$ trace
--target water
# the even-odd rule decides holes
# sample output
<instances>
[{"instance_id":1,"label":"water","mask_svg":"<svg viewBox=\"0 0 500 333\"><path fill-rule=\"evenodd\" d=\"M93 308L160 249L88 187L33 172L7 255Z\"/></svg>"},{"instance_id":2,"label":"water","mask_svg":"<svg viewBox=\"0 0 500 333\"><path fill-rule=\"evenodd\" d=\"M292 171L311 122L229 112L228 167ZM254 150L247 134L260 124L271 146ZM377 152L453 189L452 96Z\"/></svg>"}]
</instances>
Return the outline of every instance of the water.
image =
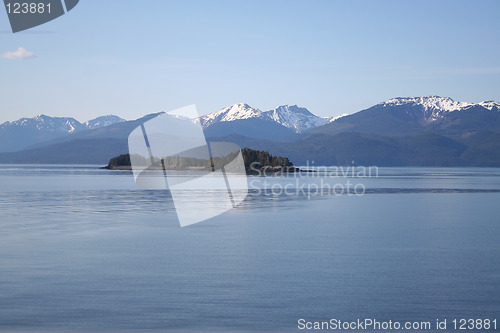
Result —
<instances>
[{"instance_id":1,"label":"water","mask_svg":"<svg viewBox=\"0 0 500 333\"><path fill-rule=\"evenodd\" d=\"M500 318L500 169L379 168L378 178L327 178L328 184L364 184L364 195L299 193L288 195L263 190L277 184L285 185L294 181L289 177L250 178L253 186L249 197L238 207L222 215L186 228L179 228L169 193L137 189L130 172L101 170L93 166L0 166L0 332L72 331L78 332L142 330L185 331L297 331L297 320L302 318L308 321L353 320L360 318L399 321L431 321L447 318Z\"/></svg>"}]
</instances>

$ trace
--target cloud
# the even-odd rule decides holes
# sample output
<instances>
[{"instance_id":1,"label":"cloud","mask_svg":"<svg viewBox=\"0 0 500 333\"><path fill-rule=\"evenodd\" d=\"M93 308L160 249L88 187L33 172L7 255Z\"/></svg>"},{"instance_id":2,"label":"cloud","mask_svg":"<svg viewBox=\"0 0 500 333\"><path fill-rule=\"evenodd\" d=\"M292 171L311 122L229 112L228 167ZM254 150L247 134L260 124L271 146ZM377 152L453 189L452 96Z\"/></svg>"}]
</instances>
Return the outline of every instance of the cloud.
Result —
<instances>
[{"instance_id":1,"label":"cloud","mask_svg":"<svg viewBox=\"0 0 500 333\"><path fill-rule=\"evenodd\" d=\"M35 57L35 54L32 52L27 51L27 50L22 47L19 47L16 51L10 52L6 52L0 55L1 58L10 59L26 59Z\"/></svg>"}]
</instances>

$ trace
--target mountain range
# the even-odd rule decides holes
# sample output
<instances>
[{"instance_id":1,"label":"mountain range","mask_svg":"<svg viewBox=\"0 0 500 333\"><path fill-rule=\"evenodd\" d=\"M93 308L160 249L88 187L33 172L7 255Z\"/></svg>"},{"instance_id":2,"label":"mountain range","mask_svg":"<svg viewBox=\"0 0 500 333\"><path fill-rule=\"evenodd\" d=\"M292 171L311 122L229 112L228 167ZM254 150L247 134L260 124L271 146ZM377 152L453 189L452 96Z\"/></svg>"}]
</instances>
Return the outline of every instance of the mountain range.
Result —
<instances>
[{"instance_id":1,"label":"mountain range","mask_svg":"<svg viewBox=\"0 0 500 333\"><path fill-rule=\"evenodd\" d=\"M299 107L295 105L290 106L286 105L279 106L272 110L264 111L254 108L244 103L238 103L225 108L219 111L200 117L199 120L204 130L207 137L222 136L236 133L251 138L263 138L271 140L278 140L287 137L292 137L328 123L333 117L322 118L313 114L305 108Z\"/></svg>"},{"instance_id":2,"label":"mountain range","mask_svg":"<svg viewBox=\"0 0 500 333\"><path fill-rule=\"evenodd\" d=\"M0 152L7 152L18 151L36 144L78 132L96 129L126 121L118 116L112 115L103 116L81 123L74 118L64 117L52 117L41 114L33 118L24 118L11 122L6 122L0 125Z\"/></svg>"},{"instance_id":3,"label":"mountain range","mask_svg":"<svg viewBox=\"0 0 500 333\"><path fill-rule=\"evenodd\" d=\"M489 101L478 103L457 102L447 97L426 96L394 98L353 114L336 117L318 117L302 107L284 105L268 111L262 111L242 102L193 120L200 123L209 141L230 141L249 148L268 151L275 155L286 156L296 165L314 161L316 165L349 165L408 166L500 166L500 103ZM54 118L43 116L4 123L0 127L0 163L105 163L111 158L127 152L127 136L135 127L157 115L152 114L133 121L126 121L116 116L104 116L82 124L72 118Z\"/></svg>"}]
</instances>

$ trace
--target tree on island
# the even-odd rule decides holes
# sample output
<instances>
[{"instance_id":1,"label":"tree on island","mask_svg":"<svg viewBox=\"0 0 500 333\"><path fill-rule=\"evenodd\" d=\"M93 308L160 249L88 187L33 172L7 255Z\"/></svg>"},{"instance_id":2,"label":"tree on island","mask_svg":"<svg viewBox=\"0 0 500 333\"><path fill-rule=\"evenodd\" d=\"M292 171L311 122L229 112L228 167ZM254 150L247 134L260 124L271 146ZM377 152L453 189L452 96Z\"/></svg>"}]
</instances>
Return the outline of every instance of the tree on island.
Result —
<instances>
[{"instance_id":1,"label":"tree on island","mask_svg":"<svg viewBox=\"0 0 500 333\"><path fill-rule=\"evenodd\" d=\"M286 157L274 156L266 151L261 151L245 148L241 150L245 168L247 173L251 173L261 169L292 172L296 171L291 161ZM214 165L216 169L230 162L236 157L238 153L234 153L224 157L217 157L210 159L201 159L190 157L172 156L161 159L154 157L153 166L171 169L188 169L189 167L208 168ZM129 154L124 154L110 159L109 164L103 168L110 169L131 169L131 158ZM134 163L139 163L142 165L149 165L149 158L137 155L133 156Z\"/></svg>"}]
</instances>

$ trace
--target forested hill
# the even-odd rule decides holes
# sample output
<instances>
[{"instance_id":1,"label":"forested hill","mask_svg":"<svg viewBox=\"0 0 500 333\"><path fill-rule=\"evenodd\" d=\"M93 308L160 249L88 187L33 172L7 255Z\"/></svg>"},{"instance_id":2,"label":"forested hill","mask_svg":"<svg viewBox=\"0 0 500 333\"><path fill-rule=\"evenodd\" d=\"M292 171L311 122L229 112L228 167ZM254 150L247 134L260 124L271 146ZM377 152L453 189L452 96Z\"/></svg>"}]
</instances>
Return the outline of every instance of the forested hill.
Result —
<instances>
[{"instance_id":1,"label":"forested hill","mask_svg":"<svg viewBox=\"0 0 500 333\"><path fill-rule=\"evenodd\" d=\"M258 170L279 171L283 170L289 172L293 172L298 171L289 160L287 157L275 156L266 151L260 151L247 148L241 149L245 167L247 173L256 173ZM157 167L163 167L169 169L178 169L180 170L192 168L200 168L211 169L212 163L217 167L228 163L236 157L236 154L231 154L224 158L215 158L211 160L182 157L174 156L161 159L155 159L155 163ZM114 169L131 170L131 158L129 154L124 154L119 156L112 158L104 168L109 169ZM139 161L142 159L145 165L147 164L146 159L141 157L135 156L134 158Z\"/></svg>"}]
</instances>

